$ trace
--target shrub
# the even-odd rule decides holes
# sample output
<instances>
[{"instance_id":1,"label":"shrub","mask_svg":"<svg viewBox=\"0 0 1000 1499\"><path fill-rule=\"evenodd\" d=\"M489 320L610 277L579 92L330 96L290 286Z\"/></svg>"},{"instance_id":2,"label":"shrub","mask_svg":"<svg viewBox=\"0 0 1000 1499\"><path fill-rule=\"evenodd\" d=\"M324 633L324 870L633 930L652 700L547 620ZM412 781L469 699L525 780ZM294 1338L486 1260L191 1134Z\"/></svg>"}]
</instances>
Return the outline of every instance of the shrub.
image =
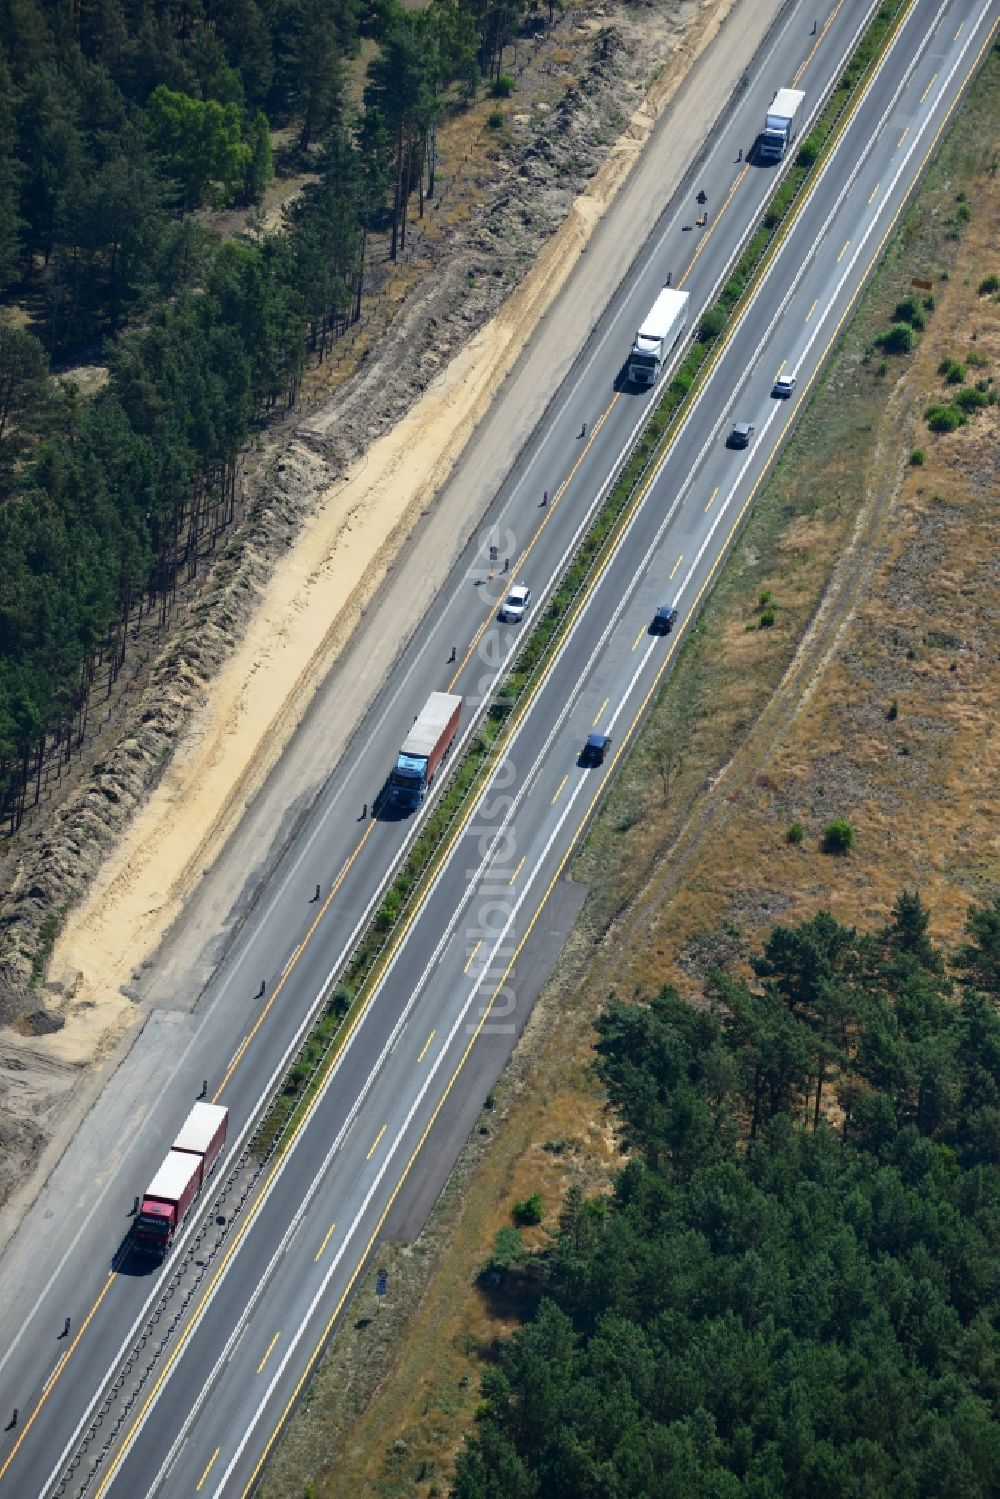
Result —
<instances>
[{"instance_id":1,"label":"shrub","mask_svg":"<svg viewBox=\"0 0 1000 1499\"><path fill-rule=\"evenodd\" d=\"M505 1270L523 1255L523 1243L520 1232L514 1227L505 1226L496 1233L490 1258L483 1268L483 1274L493 1270Z\"/></svg>"},{"instance_id":2,"label":"shrub","mask_svg":"<svg viewBox=\"0 0 1000 1499\"><path fill-rule=\"evenodd\" d=\"M909 463L914 466L922 466L925 461L925 451L921 448L916 448L911 451Z\"/></svg>"},{"instance_id":3,"label":"shrub","mask_svg":"<svg viewBox=\"0 0 1000 1499\"><path fill-rule=\"evenodd\" d=\"M502 72L493 83L491 92L494 98L509 98L515 91L516 83L513 76Z\"/></svg>"},{"instance_id":4,"label":"shrub","mask_svg":"<svg viewBox=\"0 0 1000 1499\"><path fill-rule=\"evenodd\" d=\"M796 158L796 165L803 168L808 169L814 165L820 155L820 141L813 136L809 136L800 146Z\"/></svg>"},{"instance_id":5,"label":"shrub","mask_svg":"<svg viewBox=\"0 0 1000 1499\"><path fill-rule=\"evenodd\" d=\"M825 827L823 842L823 848L825 852L837 855L846 855L853 847L854 833L850 824L842 819L834 819Z\"/></svg>"},{"instance_id":6,"label":"shrub","mask_svg":"<svg viewBox=\"0 0 1000 1499\"><path fill-rule=\"evenodd\" d=\"M725 308L717 304L707 311L702 318L699 326L698 337L700 341L707 343L714 342L724 331L728 318Z\"/></svg>"},{"instance_id":7,"label":"shrub","mask_svg":"<svg viewBox=\"0 0 1000 1499\"><path fill-rule=\"evenodd\" d=\"M926 325L926 321L923 310L916 297L910 296L897 303L894 313L894 322L907 324L918 331L922 331Z\"/></svg>"},{"instance_id":8,"label":"shrub","mask_svg":"<svg viewBox=\"0 0 1000 1499\"><path fill-rule=\"evenodd\" d=\"M949 357L945 357L938 366L938 374L944 377L948 384L962 384L966 378L965 369L960 363Z\"/></svg>"},{"instance_id":9,"label":"shrub","mask_svg":"<svg viewBox=\"0 0 1000 1499\"><path fill-rule=\"evenodd\" d=\"M776 613L774 607L768 607L762 611L760 618L760 628L770 628L775 624L776 618Z\"/></svg>"},{"instance_id":10,"label":"shrub","mask_svg":"<svg viewBox=\"0 0 1000 1499\"><path fill-rule=\"evenodd\" d=\"M989 295L1000 291L1000 276L994 273L992 273L983 278L979 285L978 289L979 295Z\"/></svg>"},{"instance_id":11,"label":"shrub","mask_svg":"<svg viewBox=\"0 0 1000 1499\"><path fill-rule=\"evenodd\" d=\"M772 601L773 595L771 589L764 589L759 595L758 604L761 609L765 608Z\"/></svg>"},{"instance_id":12,"label":"shrub","mask_svg":"<svg viewBox=\"0 0 1000 1499\"><path fill-rule=\"evenodd\" d=\"M794 821L788 828L786 834L786 841L792 845L799 845L803 842L805 835L805 831L803 826L800 822Z\"/></svg>"},{"instance_id":13,"label":"shrub","mask_svg":"<svg viewBox=\"0 0 1000 1499\"><path fill-rule=\"evenodd\" d=\"M956 219L961 223L967 223L971 220L972 214L971 208L969 204L965 202L961 202L958 207L956 213Z\"/></svg>"},{"instance_id":14,"label":"shrub","mask_svg":"<svg viewBox=\"0 0 1000 1499\"><path fill-rule=\"evenodd\" d=\"M981 390L975 387L966 386L958 392L954 398L954 402L962 411L967 413L984 408L990 404L988 395Z\"/></svg>"},{"instance_id":15,"label":"shrub","mask_svg":"<svg viewBox=\"0 0 1000 1499\"><path fill-rule=\"evenodd\" d=\"M501 129L505 122L504 112L498 108L494 108L490 112L487 118L487 124L490 129Z\"/></svg>"},{"instance_id":16,"label":"shrub","mask_svg":"<svg viewBox=\"0 0 1000 1499\"><path fill-rule=\"evenodd\" d=\"M893 698L887 711L887 719L894 722L898 717L899 710L898 699Z\"/></svg>"},{"instance_id":17,"label":"shrub","mask_svg":"<svg viewBox=\"0 0 1000 1499\"><path fill-rule=\"evenodd\" d=\"M898 322L880 335L876 340L876 344L887 354L905 354L912 350L915 342L913 329L908 323Z\"/></svg>"},{"instance_id":18,"label":"shrub","mask_svg":"<svg viewBox=\"0 0 1000 1499\"><path fill-rule=\"evenodd\" d=\"M964 419L960 410L954 405L947 405L935 404L927 408L925 412L925 418L931 430L938 433L945 433L953 431L963 424Z\"/></svg>"},{"instance_id":19,"label":"shrub","mask_svg":"<svg viewBox=\"0 0 1000 1499\"><path fill-rule=\"evenodd\" d=\"M515 1202L512 1211L514 1222L519 1226L534 1226L541 1223L544 1215L540 1196L537 1192L524 1199Z\"/></svg>"}]
</instances>

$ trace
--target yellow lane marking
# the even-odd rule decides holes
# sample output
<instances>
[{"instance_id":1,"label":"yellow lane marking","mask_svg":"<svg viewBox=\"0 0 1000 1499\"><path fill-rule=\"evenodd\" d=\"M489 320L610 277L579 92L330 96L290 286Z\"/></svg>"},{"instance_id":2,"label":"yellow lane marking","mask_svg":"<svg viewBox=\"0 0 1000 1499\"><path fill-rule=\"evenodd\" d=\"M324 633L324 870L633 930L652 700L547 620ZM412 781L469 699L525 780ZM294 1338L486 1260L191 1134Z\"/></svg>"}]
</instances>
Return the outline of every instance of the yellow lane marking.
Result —
<instances>
[{"instance_id":1,"label":"yellow lane marking","mask_svg":"<svg viewBox=\"0 0 1000 1499\"><path fill-rule=\"evenodd\" d=\"M814 57L820 45L826 36L834 20L844 4L846 0L839 0L838 4L827 20L819 34L811 50L793 78L793 86L797 86L807 67Z\"/></svg>"},{"instance_id":2,"label":"yellow lane marking","mask_svg":"<svg viewBox=\"0 0 1000 1499\"><path fill-rule=\"evenodd\" d=\"M69 1350L65 1350L60 1357L52 1373L46 1381L43 1390L43 1394L48 1391L49 1386L53 1384L55 1380L61 1372L64 1364L69 1355Z\"/></svg>"},{"instance_id":3,"label":"yellow lane marking","mask_svg":"<svg viewBox=\"0 0 1000 1499\"><path fill-rule=\"evenodd\" d=\"M959 39L964 28L964 22L959 25L954 37L955 42Z\"/></svg>"},{"instance_id":4,"label":"yellow lane marking","mask_svg":"<svg viewBox=\"0 0 1000 1499\"><path fill-rule=\"evenodd\" d=\"M301 953L304 943L300 943L296 948L290 957L283 970L281 977L284 979L297 960Z\"/></svg>"},{"instance_id":5,"label":"yellow lane marking","mask_svg":"<svg viewBox=\"0 0 1000 1499\"><path fill-rule=\"evenodd\" d=\"M678 288L682 287L690 275L700 256L749 170L749 166L745 165L737 176L719 211L701 239L687 268L677 283Z\"/></svg>"},{"instance_id":6,"label":"yellow lane marking","mask_svg":"<svg viewBox=\"0 0 1000 1499\"><path fill-rule=\"evenodd\" d=\"M845 242L845 243L837 257L838 264L842 259L848 248L850 244L850 240Z\"/></svg>"},{"instance_id":7,"label":"yellow lane marking","mask_svg":"<svg viewBox=\"0 0 1000 1499\"><path fill-rule=\"evenodd\" d=\"M378 1147L385 1133L388 1125L384 1124L374 1142L367 1155L367 1159L370 1160Z\"/></svg>"},{"instance_id":8,"label":"yellow lane marking","mask_svg":"<svg viewBox=\"0 0 1000 1499\"><path fill-rule=\"evenodd\" d=\"M330 1238L335 1230L336 1224L332 1222L314 1258L314 1263L319 1261L326 1248Z\"/></svg>"},{"instance_id":9,"label":"yellow lane marking","mask_svg":"<svg viewBox=\"0 0 1000 1499\"><path fill-rule=\"evenodd\" d=\"M436 1029L433 1029L427 1039L422 1049L417 1058L418 1062L422 1062L436 1034Z\"/></svg>"},{"instance_id":10,"label":"yellow lane marking","mask_svg":"<svg viewBox=\"0 0 1000 1499\"><path fill-rule=\"evenodd\" d=\"M554 511L565 494L590 451L599 433L622 393L617 392L612 397L608 405L591 429L589 438L569 473L556 490L534 534L516 562L512 572L520 572L538 542ZM473 638L465 654L460 660L448 685L448 690L453 691L486 630L494 618L496 606L492 605Z\"/></svg>"},{"instance_id":11,"label":"yellow lane marking","mask_svg":"<svg viewBox=\"0 0 1000 1499\"><path fill-rule=\"evenodd\" d=\"M469 957L465 966L465 972L468 973L472 963L482 944L482 939L478 940L475 947Z\"/></svg>"},{"instance_id":12,"label":"yellow lane marking","mask_svg":"<svg viewBox=\"0 0 1000 1499\"><path fill-rule=\"evenodd\" d=\"M719 491L719 486L716 486L704 508L706 512L708 511L715 499Z\"/></svg>"},{"instance_id":13,"label":"yellow lane marking","mask_svg":"<svg viewBox=\"0 0 1000 1499\"><path fill-rule=\"evenodd\" d=\"M70 1357L76 1349L86 1330L105 1298L116 1276L116 1272L112 1271L83 1322L70 1347L65 1350L62 1360L44 1388L37 1404L26 1422L10 1452L0 1468L0 1481L4 1477L56 1383L56 1376L62 1373Z\"/></svg>"},{"instance_id":14,"label":"yellow lane marking","mask_svg":"<svg viewBox=\"0 0 1000 1499\"><path fill-rule=\"evenodd\" d=\"M211 1100L217 1102L278 997L289 975L342 886L374 826L371 821L353 852L346 861L327 898L317 913L293 959L252 1028L238 1049ZM521 568L537 544L557 505L568 489L620 396L620 392L616 392L592 428L588 441L566 478L556 491L543 519L521 555L516 567ZM726 198L709 234L703 237L690 264L678 284L684 284L715 226L750 167L745 165ZM448 685L453 689L494 615L492 605ZM796 77L800 77L845 1L840 0L823 28L812 51ZM779 235L779 242L783 241L804 205L804 198L793 211ZM860 104L859 98L842 122L837 139L843 134ZM728 340L717 348L705 375L706 379L719 359ZM655 470L638 496L641 501L655 477ZM888 49L894 33L884 40L884 52ZM589 591L580 602L581 609L589 596ZM776 244L771 247L773 255L777 248Z\"/></svg>"},{"instance_id":15,"label":"yellow lane marking","mask_svg":"<svg viewBox=\"0 0 1000 1499\"><path fill-rule=\"evenodd\" d=\"M880 182L877 183L870 196L867 203L871 204L874 200L879 190L880 186Z\"/></svg>"},{"instance_id":16,"label":"yellow lane marking","mask_svg":"<svg viewBox=\"0 0 1000 1499\"><path fill-rule=\"evenodd\" d=\"M274 1348L280 1337L280 1331L275 1333L261 1361L258 1365L256 1371L258 1375L262 1372Z\"/></svg>"},{"instance_id":17,"label":"yellow lane marking","mask_svg":"<svg viewBox=\"0 0 1000 1499\"><path fill-rule=\"evenodd\" d=\"M403 1174L397 1185L387 1207L380 1220L362 1258L358 1263L343 1297L333 1312L321 1339L305 1372L300 1379L290 1400L278 1420L267 1443L263 1454L256 1467L243 1496L249 1494L263 1466L295 1400L314 1366L316 1358L347 1297L352 1289L366 1257L405 1179L406 1173ZM292 1147L311 1116L311 1109L299 1118L290 1137L281 1153L274 1162L268 1180L264 1183L260 1193L251 1211L241 1225L240 1229L216 1271L202 1301L203 1308L206 1299L211 1294L219 1280L225 1273L231 1258L238 1248L255 1219L261 1205L266 1198L270 1186L285 1157ZM151 1405L185 1346L198 1319L197 1314L186 1326L179 1339L178 1344L171 1353L153 1388L144 1403L131 1428L126 1440L130 1440L147 1415ZM773 260L774 255L787 237L811 195L807 193L799 202L783 225L777 241L771 247L771 255L759 269L755 282L748 288L748 292L753 293L767 268ZM427 1127L424 1135L416 1148L406 1169L407 1173L436 1119L463 1065L465 1060L489 1013L489 1008L484 1009L483 1017L453 1075L452 1079ZM542 902L527 929L513 957L518 956L529 936L544 904L561 873L569 856L568 852L548 888ZM842 119L836 136L831 145L834 149L855 116L865 95L861 95ZM388 965L408 931L417 913L415 909L409 916L392 947L383 960L382 972ZM575 609L568 623L570 629L582 611L603 574L603 568L601 573L593 580L590 587L578 601ZM460 824L454 830L451 837L436 862L434 868L439 868L441 864L449 855L455 843L464 829L464 824ZM340 1053L345 1048L361 1020L367 1012L367 1005L356 1013L347 1032L341 1041ZM647 478L646 482L633 500L633 508L642 502L657 477L661 463ZM936 147L938 141L954 110L956 99L946 113L923 161L926 162L927 158ZM903 20L912 8L912 3L898 18L894 30L884 40L881 55L885 55L893 42ZM715 350L705 373L707 378L721 357L731 338L731 333L729 338L722 340ZM530 697L522 704L520 713L512 727L516 728L527 712L540 689L541 682L538 682ZM27 1424L18 1443L9 1455L4 1465L0 1470L1 1479L28 1430L37 1413L37 1409ZM881 251L898 220L901 209L897 209L887 229L879 249ZM114 1474L108 1472L98 1490L95 1499L102 1499ZM751 502L758 486L768 472L770 459L762 471L757 483L748 497L747 503ZM834 337L838 335L845 319L855 304L851 301L837 326ZM114 1276L111 1275L104 1293L95 1305L84 1324L84 1329L99 1305ZM978 66L979 61L991 44L988 38L977 57L975 66ZM514 959L512 959L496 992L499 992L514 964ZM602 424L618 397L616 394L598 425ZM664 670L669 661L676 644L675 640L664 660ZM349 867L348 863L338 878L337 889L342 882ZM697 597L700 599L712 576L711 571ZM363 837L349 863L353 861L364 842ZM600 791L597 791L588 813L593 809ZM540 528L531 544L533 547L542 528ZM811 379L806 385L803 396L812 384ZM562 487L561 494L565 489L569 482L568 478ZM738 519L737 525L745 512L745 506ZM584 454L573 469L574 474ZM829 349L829 343L824 352L824 358ZM236 1058L230 1067L236 1066ZM596 433L595 427L591 440ZM82 1334L82 1328L76 1342ZM657 688L660 683L657 678ZM314 927L318 924L318 917ZM622 748L627 741L627 736ZM613 763L617 763L617 757ZM369 836L367 830L365 836Z\"/></svg>"},{"instance_id":18,"label":"yellow lane marking","mask_svg":"<svg viewBox=\"0 0 1000 1499\"><path fill-rule=\"evenodd\" d=\"M934 84L938 75L936 72L930 80L920 98L920 103L923 103Z\"/></svg>"},{"instance_id":19,"label":"yellow lane marking","mask_svg":"<svg viewBox=\"0 0 1000 1499\"><path fill-rule=\"evenodd\" d=\"M562 791L568 779L568 773L563 778L560 784L551 800L553 805L555 803Z\"/></svg>"},{"instance_id":20,"label":"yellow lane marking","mask_svg":"<svg viewBox=\"0 0 1000 1499\"><path fill-rule=\"evenodd\" d=\"M526 855L522 857L510 878L509 883L511 886L515 882L526 860Z\"/></svg>"},{"instance_id":21,"label":"yellow lane marking","mask_svg":"<svg viewBox=\"0 0 1000 1499\"><path fill-rule=\"evenodd\" d=\"M280 995L291 973L343 884L366 841L371 835L375 825L374 821L370 821L354 849L345 862L327 897L281 976L269 999L234 1055L220 1083L212 1097L212 1102L217 1102Z\"/></svg>"},{"instance_id":22,"label":"yellow lane marking","mask_svg":"<svg viewBox=\"0 0 1000 1499\"><path fill-rule=\"evenodd\" d=\"M637 648L641 641L648 632L648 626L644 625L640 630L633 644L632 649L633 653Z\"/></svg>"},{"instance_id":23,"label":"yellow lane marking","mask_svg":"<svg viewBox=\"0 0 1000 1499\"><path fill-rule=\"evenodd\" d=\"M899 149L903 144L909 132L909 126L906 126L897 143L897 149Z\"/></svg>"},{"instance_id":24,"label":"yellow lane marking","mask_svg":"<svg viewBox=\"0 0 1000 1499\"><path fill-rule=\"evenodd\" d=\"M213 1466L219 1455L221 1448L217 1446L206 1466L196 1487L196 1492L200 1492Z\"/></svg>"},{"instance_id":25,"label":"yellow lane marking","mask_svg":"<svg viewBox=\"0 0 1000 1499\"><path fill-rule=\"evenodd\" d=\"M809 322L818 304L818 299L815 299L806 315L805 321Z\"/></svg>"},{"instance_id":26,"label":"yellow lane marking","mask_svg":"<svg viewBox=\"0 0 1000 1499\"><path fill-rule=\"evenodd\" d=\"M592 726L596 726L609 702L609 698L606 697L597 713L592 721Z\"/></svg>"},{"instance_id":27,"label":"yellow lane marking","mask_svg":"<svg viewBox=\"0 0 1000 1499\"><path fill-rule=\"evenodd\" d=\"M669 576L669 580L672 581L683 559L683 554L680 553Z\"/></svg>"},{"instance_id":28,"label":"yellow lane marking","mask_svg":"<svg viewBox=\"0 0 1000 1499\"><path fill-rule=\"evenodd\" d=\"M432 1130L500 994L504 992L507 981L545 906L575 850L575 840L567 849L538 904L467 1045L424 1130L398 1180L356 1264L345 1290L322 1330L309 1360L276 1423L240 1498L248 1499L293 1408L314 1367L413 1166ZM692 613L696 610L758 490L765 480L777 454L773 450L738 515L694 601ZM659 691L677 643L675 637L611 764L612 775L655 693ZM858 300L860 286L845 309L830 338L817 365L817 374ZM901 204L892 218L872 259L878 261L906 204ZM957 97L943 119L923 159L923 166L933 152L954 111ZM593 813L601 792L599 786L579 823L582 829ZM973 72L991 44L992 31L969 72ZM799 401L804 400L816 377L815 373L805 384Z\"/></svg>"}]
</instances>

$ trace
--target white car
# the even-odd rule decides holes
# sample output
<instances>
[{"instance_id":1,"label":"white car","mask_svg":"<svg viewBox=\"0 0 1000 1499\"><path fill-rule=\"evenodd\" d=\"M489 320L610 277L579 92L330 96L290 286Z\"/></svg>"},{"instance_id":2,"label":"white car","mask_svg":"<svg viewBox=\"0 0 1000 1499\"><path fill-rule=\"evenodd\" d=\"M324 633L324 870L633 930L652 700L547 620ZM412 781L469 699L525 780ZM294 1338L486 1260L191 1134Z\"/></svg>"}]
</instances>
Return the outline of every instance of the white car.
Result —
<instances>
[{"instance_id":1,"label":"white car","mask_svg":"<svg viewBox=\"0 0 1000 1499\"><path fill-rule=\"evenodd\" d=\"M796 380L794 376L783 374L779 374L775 380L772 389L772 396L777 398L786 399L790 397L796 385Z\"/></svg>"},{"instance_id":2,"label":"white car","mask_svg":"<svg viewBox=\"0 0 1000 1499\"><path fill-rule=\"evenodd\" d=\"M531 597L530 590L521 584L512 588L499 611L499 620L506 622L518 622L523 618Z\"/></svg>"}]
</instances>

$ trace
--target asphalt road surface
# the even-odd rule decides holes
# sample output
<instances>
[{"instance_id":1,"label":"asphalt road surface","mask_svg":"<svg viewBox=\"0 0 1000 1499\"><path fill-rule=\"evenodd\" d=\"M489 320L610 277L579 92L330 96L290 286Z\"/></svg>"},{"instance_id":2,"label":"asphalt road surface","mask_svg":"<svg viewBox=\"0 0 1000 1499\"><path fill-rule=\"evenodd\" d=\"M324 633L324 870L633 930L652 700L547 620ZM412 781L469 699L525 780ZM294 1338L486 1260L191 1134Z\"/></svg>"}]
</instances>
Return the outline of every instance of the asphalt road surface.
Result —
<instances>
[{"instance_id":1,"label":"asphalt road surface","mask_svg":"<svg viewBox=\"0 0 1000 1499\"><path fill-rule=\"evenodd\" d=\"M446 1175L570 925L575 906L564 875L575 844L671 665L683 637L954 107L997 27L1000 5L914 0L864 97L857 106L657 472L650 474L613 557L581 594L567 640L520 710L515 732L486 792L456 827L430 892L406 924L379 984L289 1151L254 1180L240 1143L418 829L420 820L356 819L375 794L428 690L449 687L466 697L463 742L473 733L476 715L616 474L650 399L614 385L636 327L667 276L692 294L692 328L773 187L777 171L743 161L775 88L800 82L809 115L840 71L868 8L843 2L816 30L792 7L755 62L683 202L672 203L498 496L490 517L404 655L343 763L318 800L192 1016L165 1011L121 1099L121 1149L66 1218L2 1324L12 1331L0 1367L8 1407L20 1409L0 1448L0 1490L16 1494L246 1493L374 1247L408 1198L428 1202ZM205 1074L231 1112L230 1147L200 1208L162 1271L111 1257L128 1228L128 1210L171 1140ZM143 1087L152 1091L173 1024L178 1084L172 1104L143 1120ZM520 625L499 625L495 608L512 580L532 587L530 616ZM611 735L612 749L601 767L579 764L581 745L593 729ZM656 606L675 605L679 623L667 637L648 631ZM755 427L745 450L725 445L733 421ZM779 370L797 380L789 400L771 395ZM696 227L698 188L707 194L708 225Z\"/></svg>"}]
</instances>

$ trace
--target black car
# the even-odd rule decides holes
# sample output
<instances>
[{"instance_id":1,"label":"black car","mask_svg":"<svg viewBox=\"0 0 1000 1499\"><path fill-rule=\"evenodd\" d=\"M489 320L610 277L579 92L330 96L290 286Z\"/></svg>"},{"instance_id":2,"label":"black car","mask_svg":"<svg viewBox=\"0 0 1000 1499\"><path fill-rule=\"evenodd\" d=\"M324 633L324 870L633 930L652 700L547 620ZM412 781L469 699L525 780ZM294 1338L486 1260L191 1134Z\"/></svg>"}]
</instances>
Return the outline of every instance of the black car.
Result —
<instances>
[{"instance_id":1,"label":"black car","mask_svg":"<svg viewBox=\"0 0 1000 1499\"><path fill-rule=\"evenodd\" d=\"M755 430L754 425L746 422L739 422L734 425L729 436L727 445L732 448L745 448L749 445Z\"/></svg>"},{"instance_id":2,"label":"black car","mask_svg":"<svg viewBox=\"0 0 1000 1499\"><path fill-rule=\"evenodd\" d=\"M579 763L585 767L601 765L605 760L612 743L610 736L600 733L590 733L581 753Z\"/></svg>"},{"instance_id":3,"label":"black car","mask_svg":"<svg viewBox=\"0 0 1000 1499\"><path fill-rule=\"evenodd\" d=\"M678 618L678 610L674 607L665 605L657 607L650 626L650 632L654 634L665 634L671 631Z\"/></svg>"}]
</instances>

